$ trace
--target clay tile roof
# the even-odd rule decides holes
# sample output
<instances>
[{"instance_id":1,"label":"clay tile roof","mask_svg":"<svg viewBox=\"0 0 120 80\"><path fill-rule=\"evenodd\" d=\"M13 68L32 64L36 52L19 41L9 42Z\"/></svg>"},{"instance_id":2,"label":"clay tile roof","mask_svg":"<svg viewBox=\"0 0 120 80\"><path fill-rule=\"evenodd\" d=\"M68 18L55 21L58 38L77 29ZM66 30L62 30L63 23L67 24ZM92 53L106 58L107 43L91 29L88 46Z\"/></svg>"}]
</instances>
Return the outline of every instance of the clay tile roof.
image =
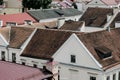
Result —
<instances>
[{"instance_id":1,"label":"clay tile roof","mask_svg":"<svg viewBox=\"0 0 120 80\"><path fill-rule=\"evenodd\" d=\"M95 7L97 8L88 8L83 15L79 20L81 21L85 21L85 25L87 26L98 27L103 27L107 21L107 14L113 14L113 9L107 8L101 8Z\"/></svg>"},{"instance_id":2,"label":"clay tile roof","mask_svg":"<svg viewBox=\"0 0 120 80\"><path fill-rule=\"evenodd\" d=\"M83 43L91 53L96 59L103 67L105 69L106 69L113 66L118 63L120 63L120 40L119 42L120 36L120 28L116 29L114 29L109 32L107 31L102 31L90 33L78 35L78 36ZM112 51L112 57L104 60L102 59L98 56L96 51L95 50L96 47L100 47L98 46L104 46L108 49L104 50L104 52Z\"/></svg>"},{"instance_id":3,"label":"clay tile roof","mask_svg":"<svg viewBox=\"0 0 120 80\"><path fill-rule=\"evenodd\" d=\"M9 41L9 37L10 27L3 27L5 28L0 28L0 34L2 34L2 36L6 39L7 43Z\"/></svg>"},{"instance_id":4,"label":"clay tile roof","mask_svg":"<svg viewBox=\"0 0 120 80\"><path fill-rule=\"evenodd\" d=\"M43 80L41 79L47 78L53 76L50 74L45 74L39 69L25 66L12 63L0 61L0 79L3 80Z\"/></svg>"},{"instance_id":5,"label":"clay tile roof","mask_svg":"<svg viewBox=\"0 0 120 80\"><path fill-rule=\"evenodd\" d=\"M72 33L63 31L51 30L46 30L38 29L27 46L23 52L21 56L29 57L40 58L44 59L48 59L52 58L52 56L61 46L70 36Z\"/></svg>"},{"instance_id":6,"label":"clay tile roof","mask_svg":"<svg viewBox=\"0 0 120 80\"><path fill-rule=\"evenodd\" d=\"M116 5L117 4L116 0L100 0L103 2L108 5ZM118 1L119 1L120 0L118 0Z\"/></svg>"},{"instance_id":7,"label":"clay tile roof","mask_svg":"<svg viewBox=\"0 0 120 80\"><path fill-rule=\"evenodd\" d=\"M67 30L72 30L79 31L82 26L84 23L85 22L77 21L67 20L69 21L65 21L64 25L60 27L60 29Z\"/></svg>"},{"instance_id":8,"label":"clay tile roof","mask_svg":"<svg viewBox=\"0 0 120 80\"><path fill-rule=\"evenodd\" d=\"M9 47L14 48L20 48L23 43L27 40L34 30L33 28L17 27L11 27L10 34L10 38Z\"/></svg>"},{"instance_id":9,"label":"clay tile roof","mask_svg":"<svg viewBox=\"0 0 120 80\"><path fill-rule=\"evenodd\" d=\"M18 24L24 24L24 20L32 20L34 22L38 22L28 14L26 13L18 13L16 14L12 14L0 15L0 20L4 21L3 22L3 26L6 26L6 22L16 22Z\"/></svg>"},{"instance_id":10,"label":"clay tile roof","mask_svg":"<svg viewBox=\"0 0 120 80\"><path fill-rule=\"evenodd\" d=\"M115 22L120 21L120 12L119 12L111 23L110 26L111 28L115 28Z\"/></svg>"}]
</instances>

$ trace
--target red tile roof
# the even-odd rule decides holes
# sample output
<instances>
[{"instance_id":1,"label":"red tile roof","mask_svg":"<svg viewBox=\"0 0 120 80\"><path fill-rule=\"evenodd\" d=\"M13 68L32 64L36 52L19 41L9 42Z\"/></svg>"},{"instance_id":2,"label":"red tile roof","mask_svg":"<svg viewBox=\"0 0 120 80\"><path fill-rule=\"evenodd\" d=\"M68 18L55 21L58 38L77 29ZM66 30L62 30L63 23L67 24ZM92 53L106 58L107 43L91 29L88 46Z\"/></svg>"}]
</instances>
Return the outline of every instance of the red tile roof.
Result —
<instances>
[{"instance_id":1,"label":"red tile roof","mask_svg":"<svg viewBox=\"0 0 120 80\"><path fill-rule=\"evenodd\" d=\"M12 63L11 63L0 61L0 80L43 80L41 79L49 77L52 75L48 74L47 75L43 73L40 69L29 67L25 66Z\"/></svg>"},{"instance_id":2,"label":"red tile roof","mask_svg":"<svg viewBox=\"0 0 120 80\"><path fill-rule=\"evenodd\" d=\"M38 22L28 14L26 13L19 13L17 14L12 14L0 15L0 20L3 20L3 26L6 26L6 22L16 22L18 24L23 24L24 22L24 20L32 20L34 22Z\"/></svg>"}]
</instances>

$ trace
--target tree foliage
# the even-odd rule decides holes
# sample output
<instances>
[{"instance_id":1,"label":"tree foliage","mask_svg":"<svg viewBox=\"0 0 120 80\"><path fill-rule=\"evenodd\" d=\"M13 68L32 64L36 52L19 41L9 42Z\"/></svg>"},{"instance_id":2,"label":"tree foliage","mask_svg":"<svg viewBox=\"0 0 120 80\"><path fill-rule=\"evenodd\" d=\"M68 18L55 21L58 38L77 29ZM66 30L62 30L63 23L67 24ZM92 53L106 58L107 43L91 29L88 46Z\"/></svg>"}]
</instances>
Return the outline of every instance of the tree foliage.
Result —
<instances>
[{"instance_id":1,"label":"tree foliage","mask_svg":"<svg viewBox=\"0 0 120 80\"><path fill-rule=\"evenodd\" d=\"M53 1L51 0L22 0L22 4L24 8L26 8L30 9L30 8L34 9L38 9L43 8L44 9L49 8L49 4Z\"/></svg>"},{"instance_id":2,"label":"tree foliage","mask_svg":"<svg viewBox=\"0 0 120 80\"><path fill-rule=\"evenodd\" d=\"M3 3L3 0L0 0L0 5L4 4Z\"/></svg>"}]
</instances>

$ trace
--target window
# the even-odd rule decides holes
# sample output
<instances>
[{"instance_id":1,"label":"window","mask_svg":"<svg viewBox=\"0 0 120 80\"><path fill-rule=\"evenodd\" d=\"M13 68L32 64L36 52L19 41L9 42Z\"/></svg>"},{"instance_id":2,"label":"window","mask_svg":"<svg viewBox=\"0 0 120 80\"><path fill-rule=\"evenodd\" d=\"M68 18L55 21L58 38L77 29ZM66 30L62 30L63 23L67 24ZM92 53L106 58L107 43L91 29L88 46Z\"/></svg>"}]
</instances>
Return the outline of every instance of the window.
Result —
<instances>
[{"instance_id":1,"label":"window","mask_svg":"<svg viewBox=\"0 0 120 80\"><path fill-rule=\"evenodd\" d=\"M116 80L116 74L113 74L113 80Z\"/></svg>"},{"instance_id":2,"label":"window","mask_svg":"<svg viewBox=\"0 0 120 80\"><path fill-rule=\"evenodd\" d=\"M71 62L74 63L76 62L76 56L75 55L71 55Z\"/></svg>"},{"instance_id":3,"label":"window","mask_svg":"<svg viewBox=\"0 0 120 80\"><path fill-rule=\"evenodd\" d=\"M22 65L25 65L25 62L22 62Z\"/></svg>"},{"instance_id":4,"label":"window","mask_svg":"<svg viewBox=\"0 0 120 80\"><path fill-rule=\"evenodd\" d=\"M1 53L1 57L2 61L5 61L5 51L2 51Z\"/></svg>"},{"instance_id":5,"label":"window","mask_svg":"<svg viewBox=\"0 0 120 80\"><path fill-rule=\"evenodd\" d=\"M37 68L37 64L33 64L33 67L36 68Z\"/></svg>"},{"instance_id":6,"label":"window","mask_svg":"<svg viewBox=\"0 0 120 80\"><path fill-rule=\"evenodd\" d=\"M106 80L110 80L110 76L107 76Z\"/></svg>"},{"instance_id":7,"label":"window","mask_svg":"<svg viewBox=\"0 0 120 80\"><path fill-rule=\"evenodd\" d=\"M118 80L120 80L120 71L118 74Z\"/></svg>"},{"instance_id":8,"label":"window","mask_svg":"<svg viewBox=\"0 0 120 80\"><path fill-rule=\"evenodd\" d=\"M14 53L12 53L12 62L16 62L16 54Z\"/></svg>"},{"instance_id":9,"label":"window","mask_svg":"<svg viewBox=\"0 0 120 80\"><path fill-rule=\"evenodd\" d=\"M90 76L90 80L96 80L96 77Z\"/></svg>"}]
</instances>

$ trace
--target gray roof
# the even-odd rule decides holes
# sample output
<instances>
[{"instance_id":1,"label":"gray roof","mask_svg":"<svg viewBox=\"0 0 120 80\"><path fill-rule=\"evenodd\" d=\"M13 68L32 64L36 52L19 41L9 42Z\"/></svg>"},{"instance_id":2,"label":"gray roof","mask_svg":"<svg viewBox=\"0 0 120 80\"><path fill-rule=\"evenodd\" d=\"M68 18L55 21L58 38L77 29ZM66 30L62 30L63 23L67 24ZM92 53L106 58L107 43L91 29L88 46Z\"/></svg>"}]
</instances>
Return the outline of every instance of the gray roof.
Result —
<instances>
[{"instance_id":1,"label":"gray roof","mask_svg":"<svg viewBox=\"0 0 120 80\"><path fill-rule=\"evenodd\" d=\"M37 20L39 21L39 20L43 19L56 18L61 17L59 16L64 15L66 17L72 16L79 15L82 13L76 9L72 8L66 8L64 9L50 9L38 10L34 10L28 11L29 14Z\"/></svg>"}]
</instances>

